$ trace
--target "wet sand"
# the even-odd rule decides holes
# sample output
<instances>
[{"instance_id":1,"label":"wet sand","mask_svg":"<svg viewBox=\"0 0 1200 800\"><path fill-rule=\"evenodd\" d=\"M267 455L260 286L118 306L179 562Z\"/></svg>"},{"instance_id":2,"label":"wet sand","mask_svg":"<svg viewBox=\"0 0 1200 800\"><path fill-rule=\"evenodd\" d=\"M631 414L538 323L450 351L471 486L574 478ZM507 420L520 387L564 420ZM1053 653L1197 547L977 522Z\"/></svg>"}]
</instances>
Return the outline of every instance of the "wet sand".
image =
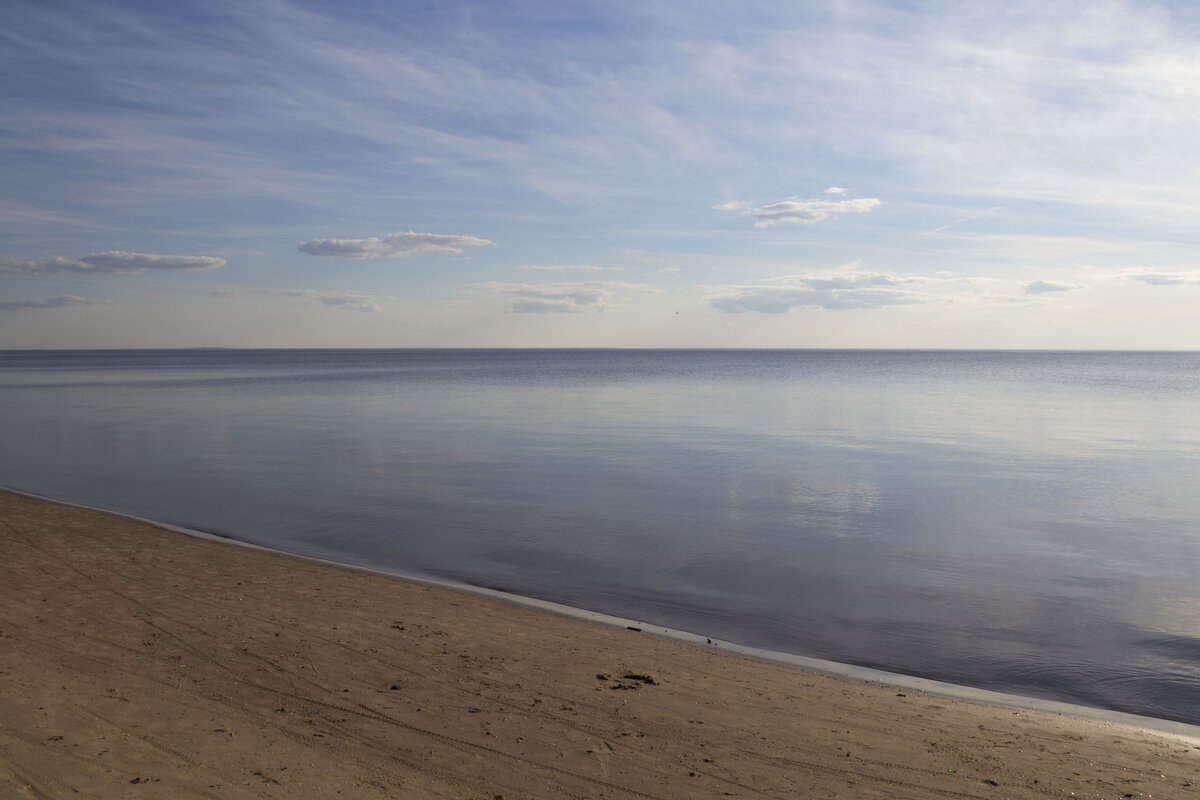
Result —
<instances>
[{"instance_id":1,"label":"wet sand","mask_svg":"<svg viewBox=\"0 0 1200 800\"><path fill-rule=\"evenodd\" d=\"M541 797L1034 798L1200 798L1200 742L1077 717L975 703L812 671L616 626L600 624L465 591L346 569L176 533L126 518L0 491L0 796L19 798L520 798Z\"/></svg>"}]
</instances>

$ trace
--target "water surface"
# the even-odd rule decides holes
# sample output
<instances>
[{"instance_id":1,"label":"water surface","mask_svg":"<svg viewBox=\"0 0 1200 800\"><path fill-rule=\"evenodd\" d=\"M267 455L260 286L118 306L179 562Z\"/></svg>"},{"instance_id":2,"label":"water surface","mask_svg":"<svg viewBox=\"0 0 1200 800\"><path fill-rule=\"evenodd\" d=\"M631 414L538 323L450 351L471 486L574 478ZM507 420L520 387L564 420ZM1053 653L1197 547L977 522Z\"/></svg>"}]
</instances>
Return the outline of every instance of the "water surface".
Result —
<instances>
[{"instance_id":1,"label":"water surface","mask_svg":"<svg viewBox=\"0 0 1200 800\"><path fill-rule=\"evenodd\" d=\"M0 352L0 485L121 511L296 552L487 586L763 647L988 688L1200 723L1200 354L913 351L254 351Z\"/></svg>"}]
</instances>

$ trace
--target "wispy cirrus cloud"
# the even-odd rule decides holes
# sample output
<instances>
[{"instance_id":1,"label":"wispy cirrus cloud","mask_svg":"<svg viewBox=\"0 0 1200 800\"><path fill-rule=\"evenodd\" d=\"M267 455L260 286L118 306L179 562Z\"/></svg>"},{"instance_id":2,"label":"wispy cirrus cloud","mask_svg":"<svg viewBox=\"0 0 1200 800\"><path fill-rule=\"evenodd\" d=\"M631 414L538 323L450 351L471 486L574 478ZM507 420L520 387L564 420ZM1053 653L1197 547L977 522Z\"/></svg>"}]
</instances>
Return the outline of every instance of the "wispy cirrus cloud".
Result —
<instances>
[{"instance_id":1,"label":"wispy cirrus cloud","mask_svg":"<svg viewBox=\"0 0 1200 800\"><path fill-rule=\"evenodd\" d=\"M311 255L352 259L396 258L409 256L420 252L443 253L461 253L464 247L495 246L495 242L477 237L465 235L447 235L409 231L378 237L355 239L324 238L298 244L297 250Z\"/></svg>"},{"instance_id":2,"label":"wispy cirrus cloud","mask_svg":"<svg viewBox=\"0 0 1200 800\"><path fill-rule=\"evenodd\" d=\"M213 269L226 265L225 258L198 256L165 255L119 251L105 251L77 258L53 257L29 260L21 260L8 257L0 257L0 273L21 274L136 274L149 270L180 271Z\"/></svg>"},{"instance_id":3,"label":"wispy cirrus cloud","mask_svg":"<svg viewBox=\"0 0 1200 800\"><path fill-rule=\"evenodd\" d=\"M1104 260L1118 260L1128 263L1129 254L1145 247L1137 248L1128 243L1107 238L1044 235L1019 233L958 235L951 233L940 238L961 258L989 257L1025 261L1091 263ZM964 218L928 233L939 233L966 220L992 213L988 211L980 215Z\"/></svg>"},{"instance_id":4,"label":"wispy cirrus cloud","mask_svg":"<svg viewBox=\"0 0 1200 800\"><path fill-rule=\"evenodd\" d=\"M1193 273L1171 273L1145 272L1143 273L1132 273L1119 276L1128 279L1139 281L1148 285L1159 286L1200 285L1200 275Z\"/></svg>"},{"instance_id":5,"label":"wispy cirrus cloud","mask_svg":"<svg viewBox=\"0 0 1200 800\"><path fill-rule=\"evenodd\" d=\"M706 298L709 305L727 313L757 312L762 313L785 313L795 309L855 310L923 302L927 298L908 287L921 283L923 279L903 277L878 272L851 272L784 276L768 279L759 284L711 287Z\"/></svg>"},{"instance_id":6,"label":"wispy cirrus cloud","mask_svg":"<svg viewBox=\"0 0 1200 800\"><path fill-rule=\"evenodd\" d=\"M118 169L147 195L193 192L290 196L328 189L363 197L413 175L468 161L529 184L591 197L678 163L719 173L744 162L757 176L812 169L806 161L854 153L957 189L990 185L998 177L1014 188L1036 179L1041 190L1075 202L1121 202L1122 191L1092 192L1112 177L1095 168L1123 150L1195 168L1186 156L1200 124L1192 27L1165 6L1134 15L1124 2L1100 3L1086 15L1050 4L1000 10L915 8L884 2L857 2L833 15L791 4L749 15L720 12L701 22L679 4L611 4L579 12L590 35L537 36L537 47L512 47L548 24L535 10L473 4L465 18L413 11L405 26L357 9L334 12L288 2L226 6L229 12L186 25L107 4L82 5L70 16L34 5L12 20L11 51L28 62L33 91L11 93L8 106L33 134L24 146ZM37 167L62 161L38 158L25 168L68 188L71 172ZM96 99L85 106L71 107L72 95L48 91L55 79ZM1171 183L1128 177L1143 198ZM346 182L345 163L370 165ZM171 170L137 169L149 158ZM303 147L277 148L283 134ZM779 102L799 92L806 103ZM502 56L511 69L491 68Z\"/></svg>"},{"instance_id":7,"label":"wispy cirrus cloud","mask_svg":"<svg viewBox=\"0 0 1200 800\"><path fill-rule=\"evenodd\" d=\"M0 311L10 311L44 309L56 309L75 306L104 305L110 305L109 301L65 295L50 298L38 299L28 299L0 301Z\"/></svg>"},{"instance_id":8,"label":"wispy cirrus cloud","mask_svg":"<svg viewBox=\"0 0 1200 800\"><path fill-rule=\"evenodd\" d=\"M661 293L658 288L645 284L605 281L588 281L541 284L525 284L492 282L469 284L470 288L489 291L508 298L510 313L565 313L598 312L614 307L623 296L635 293Z\"/></svg>"},{"instance_id":9,"label":"wispy cirrus cloud","mask_svg":"<svg viewBox=\"0 0 1200 800\"><path fill-rule=\"evenodd\" d=\"M1140 263L1159 270L1125 282L1160 297L1190 292L1188 239L1178 234L1196 219L1200 82L1195 16L1187 3L1108 0L1079 4L917 4L875 0L821 4L713 5L701 16L685 3L612 3L549 14L541 4L464 3L455 13L419 5L394 13L373 4L338 7L288 0L167 7L148 15L126 3L73 4L69 14L51 4L20 0L5 21L3 62L23 77L0 88L0 142L9 153L12 193L0 205L14 254L81 254L121 245L113 236L142 225L157 227L164 250L238 255L239 283L274 284L281 255L301 242L326 258L452 258L433 249L373 246L370 239L314 239L420 228L492 235L532 263L594 264L618 251L656 251L694 276L706 272L695 251L664 244L703 232L706 258L730 266L716 282L752 284L780 269L782 232L805 235L816 259L860 252L839 233L857 222L863 254L889 253L885 268L903 273L944 268L1005 277L1002 290L1033 307L1073 294L1024 294L1024 283L1040 276L1089 284ZM561 280L628 275L478 272L470 280ZM1111 254L1065 239L1099 232L1137 255ZM43 259L38 270L100 273L77 259ZM410 275L430 295L454 291L445 274ZM888 201L863 213L838 205L862 193ZM88 295L83 278L43 292ZM712 230L716 213L754 217L725 220L742 231ZM333 218L346 228L295 228ZM363 291L397 291L391 284L363 285ZM554 247L516 249L541 239ZM976 327L965 313L959 330Z\"/></svg>"},{"instance_id":10,"label":"wispy cirrus cloud","mask_svg":"<svg viewBox=\"0 0 1200 800\"><path fill-rule=\"evenodd\" d=\"M1005 210L1009 206L995 206L985 210L955 219L951 222L932 229L927 233L932 234L941 233L964 223L984 218L1000 211Z\"/></svg>"},{"instance_id":11,"label":"wispy cirrus cloud","mask_svg":"<svg viewBox=\"0 0 1200 800\"><path fill-rule=\"evenodd\" d=\"M313 290L277 288L254 288L252 289L223 289L212 292L212 296L229 298L246 296L265 297L289 297L306 299L328 307L364 312L381 312L380 301L393 300L392 296L382 295L374 295L352 292L320 292Z\"/></svg>"}]
</instances>

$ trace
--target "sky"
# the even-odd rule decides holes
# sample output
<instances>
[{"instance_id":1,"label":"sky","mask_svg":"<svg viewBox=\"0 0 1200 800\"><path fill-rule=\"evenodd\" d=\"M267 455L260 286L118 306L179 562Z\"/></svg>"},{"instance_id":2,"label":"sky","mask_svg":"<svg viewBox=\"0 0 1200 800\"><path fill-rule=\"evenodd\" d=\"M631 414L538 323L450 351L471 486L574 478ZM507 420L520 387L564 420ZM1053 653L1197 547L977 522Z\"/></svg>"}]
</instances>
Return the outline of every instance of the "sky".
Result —
<instances>
[{"instance_id":1,"label":"sky","mask_svg":"<svg viewBox=\"0 0 1200 800\"><path fill-rule=\"evenodd\" d=\"M0 349L167 347L648 347L1200 349L1200 6L1192 2L831 0L827 2L495 2L249 0L189 2L6 0L0 35Z\"/></svg>"}]
</instances>

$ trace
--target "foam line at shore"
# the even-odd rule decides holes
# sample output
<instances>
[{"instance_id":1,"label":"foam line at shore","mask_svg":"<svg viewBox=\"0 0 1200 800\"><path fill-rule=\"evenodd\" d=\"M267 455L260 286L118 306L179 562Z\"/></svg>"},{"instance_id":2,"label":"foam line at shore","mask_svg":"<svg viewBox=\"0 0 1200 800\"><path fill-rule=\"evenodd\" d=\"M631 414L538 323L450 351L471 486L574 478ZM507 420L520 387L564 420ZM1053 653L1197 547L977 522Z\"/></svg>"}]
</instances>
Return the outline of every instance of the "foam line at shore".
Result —
<instances>
[{"instance_id":1,"label":"foam line at shore","mask_svg":"<svg viewBox=\"0 0 1200 800\"><path fill-rule=\"evenodd\" d=\"M357 565L256 544L233 537L175 525L106 508L79 503L33 492L5 487L0 488L8 492L72 507L100 512L152 525L165 530L196 538L229 544L338 568L401 579L468 592L565 616L675 639L735 653L871 683L908 689L973 702L1075 717L1166 735L1200 745L1200 725L984 689L740 644L630 618L625 618L499 590L402 570Z\"/></svg>"}]
</instances>

